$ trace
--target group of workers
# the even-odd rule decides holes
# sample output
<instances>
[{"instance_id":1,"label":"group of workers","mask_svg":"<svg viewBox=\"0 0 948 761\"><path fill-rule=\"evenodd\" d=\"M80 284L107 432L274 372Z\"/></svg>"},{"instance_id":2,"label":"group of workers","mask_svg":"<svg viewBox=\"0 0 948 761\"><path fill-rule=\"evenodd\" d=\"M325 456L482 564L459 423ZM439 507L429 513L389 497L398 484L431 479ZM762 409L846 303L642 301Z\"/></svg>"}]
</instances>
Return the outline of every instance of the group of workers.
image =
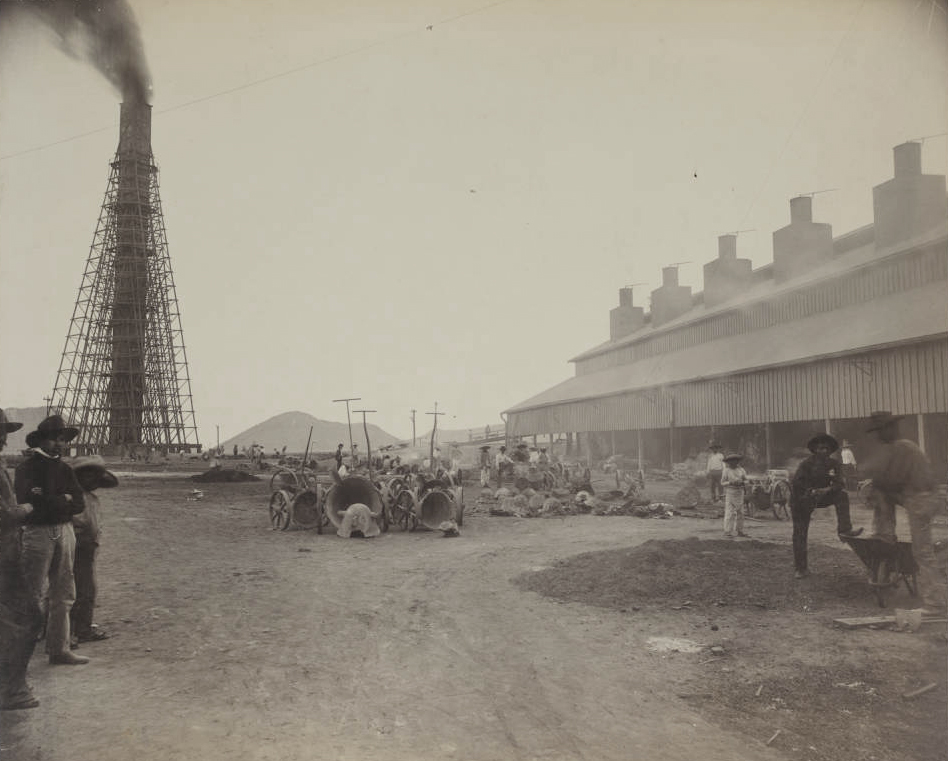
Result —
<instances>
[{"instance_id":1,"label":"group of workers","mask_svg":"<svg viewBox=\"0 0 948 761\"><path fill-rule=\"evenodd\" d=\"M896 542L896 508L901 505L908 518L913 556L919 568L917 578L923 609L936 614L945 613L947 603L945 575L937 562L932 535L932 519L942 506L934 493L935 481L930 462L915 442L900 437L899 422L902 418L886 410L871 413L866 433L874 433L880 447L860 468L867 478L864 499L873 512L871 533L866 537L892 544ZM795 578L802 579L809 575L807 545L809 527L814 510L834 506L836 511L837 535L843 540L859 537L864 529L853 529L848 492L856 487L856 459L848 441L839 442L826 432L811 437L806 446L812 454L797 467L790 484L790 510L793 526L792 541ZM724 499L724 533L725 537L744 536L743 519L747 474L740 464L742 456L736 453L724 454L718 444L712 442L707 468L712 503ZM840 458L832 456L839 450Z\"/></svg>"},{"instance_id":2,"label":"group of workers","mask_svg":"<svg viewBox=\"0 0 948 761\"><path fill-rule=\"evenodd\" d=\"M489 487L491 478L493 465L493 473L496 477L498 488L502 485L504 474L511 474L516 464L525 464L534 465L540 468L550 467L552 460L545 447L529 447L527 443L520 442L514 449L512 453L508 455L506 445L501 445L492 460L489 445L480 446L480 486Z\"/></svg>"},{"instance_id":3,"label":"group of workers","mask_svg":"<svg viewBox=\"0 0 948 761\"><path fill-rule=\"evenodd\" d=\"M96 592L95 559L99 543L98 488L114 487L119 483L100 457L80 457L67 464L61 457L79 429L68 426L60 415L46 417L25 439L30 453L16 468L13 480L0 457L0 710L32 709L39 704L27 681L27 669L36 646L45 631L46 652L51 665L83 665L90 659L73 651L80 643L108 639L108 634L93 623ZM6 444L8 434L22 428L22 423L9 421L0 409L0 451Z\"/></svg>"}]
</instances>

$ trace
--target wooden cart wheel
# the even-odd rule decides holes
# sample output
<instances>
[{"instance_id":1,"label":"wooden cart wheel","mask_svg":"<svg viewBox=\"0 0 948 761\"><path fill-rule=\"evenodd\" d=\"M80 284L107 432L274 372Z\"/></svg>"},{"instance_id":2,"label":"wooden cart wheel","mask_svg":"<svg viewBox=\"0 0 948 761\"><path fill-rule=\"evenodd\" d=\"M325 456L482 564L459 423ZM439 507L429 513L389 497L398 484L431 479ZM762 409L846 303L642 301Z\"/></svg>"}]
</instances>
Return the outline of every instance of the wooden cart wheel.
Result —
<instances>
[{"instance_id":1,"label":"wooden cart wheel","mask_svg":"<svg viewBox=\"0 0 948 761\"><path fill-rule=\"evenodd\" d=\"M789 484L783 480L779 480L774 485L771 492L771 508L774 515L778 520L785 520L789 518L789 512L790 490Z\"/></svg>"},{"instance_id":2,"label":"wooden cart wheel","mask_svg":"<svg viewBox=\"0 0 948 761\"><path fill-rule=\"evenodd\" d=\"M272 492L283 490L292 494L303 487L296 472L285 468L280 468L272 476L270 480L270 488Z\"/></svg>"},{"instance_id":3,"label":"wooden cart wheel","mask_svg":"<svg viewBox=\"0 0 948 761\"><path fill-rule=\"evenodd\" d=\"M290 493L284 490L276 490L271 496L269 503L269 513L272 530L285 530L289 527L290 521L290 507L292 500Z\"/></svg>"}]
</instances>

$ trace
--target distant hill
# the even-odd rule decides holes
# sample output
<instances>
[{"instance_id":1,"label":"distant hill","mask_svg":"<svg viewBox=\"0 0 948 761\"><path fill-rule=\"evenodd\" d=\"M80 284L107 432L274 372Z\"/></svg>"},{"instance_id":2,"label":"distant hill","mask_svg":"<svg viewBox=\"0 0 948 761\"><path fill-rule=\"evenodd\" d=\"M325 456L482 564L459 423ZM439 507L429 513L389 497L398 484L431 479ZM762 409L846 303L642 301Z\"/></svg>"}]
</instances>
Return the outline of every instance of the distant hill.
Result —
<instances>
[{"instance_id":1,"label":"distant hill","mask_svg":"<svg viewBox=\"0 0 948 761\"><path fill-rule=\"evenodd\" d=\"M3 408L9 421L22 423L23 427L15 432L8 434L7 444L4 450L7 454L16 454L27 447L25 439L27 434L36 429L38 425L47 415L45 407L37 407L33 408Z\"/></svg>"},{"instance_id":2,"label":"distant hill","mask_svg":"<svg viewBox=\"0 0 948 761\"><path fill-rule=\"evenodd\" d=\"M310 452L334 451L339 443L343 443L347 451L349 447L349 429L346 423L320 420L304 412L293 411L280 414L258 424L235 436L220 443L225 452L230 452L235 444L241 449L255 443L261 445L269 453L286 445L287 452L300 454L305 451L307 439L311 425L313 429ZM368 424L368 429L373 451L384 445L396 443L401 440L374 425ZM352 429L353 441L364 454L367 450L361 417L358 421L353 420Z\"/></svg>"}]
</instances>

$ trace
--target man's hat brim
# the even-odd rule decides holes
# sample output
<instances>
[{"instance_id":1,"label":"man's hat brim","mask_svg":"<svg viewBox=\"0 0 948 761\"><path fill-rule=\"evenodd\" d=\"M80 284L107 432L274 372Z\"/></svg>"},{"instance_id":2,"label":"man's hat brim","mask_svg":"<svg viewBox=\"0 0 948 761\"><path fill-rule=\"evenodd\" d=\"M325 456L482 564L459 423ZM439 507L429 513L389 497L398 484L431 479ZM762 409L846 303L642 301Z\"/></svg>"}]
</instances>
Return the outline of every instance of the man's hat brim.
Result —
<instances>
[{"instance_id":1,"label":"man's hat brim","mask_svg":"<svg viewBox=\"0 0 948 761\"><path fill-rule=\"evenodd\" d=\"M44 441L62 436L66 442L72 441L78 434L79 430L73 427L67 427L60 429L56 429L44 431L36 430L29 433L26 437L26 443L28 447L35 447Z\"/></svg>"},{"instance_id":2,"label":"man's hat brim","mask_svg":"<svg viewBox=\"0 0 948 761\"><path fill-rule=\"evenodd\" d=\"M807 448L812 452L815 453L817 446L821 443L825 443L830 447L830 451L835 453L839 448L839 443L833 436L824 433L815 436L810 439L807 444Z\"/></svg>"},{"instance_id":3,"label":"man's hat brim","mask_svg":"<svg viewBox=\"0 0 948 761\"><path fill-rule=\"evenodd\" d=\"M14 422L4 421L2 424L2 428L5 433L10 433L18 430L22 428L23 424Z\"/></svg>"}]
</instances>

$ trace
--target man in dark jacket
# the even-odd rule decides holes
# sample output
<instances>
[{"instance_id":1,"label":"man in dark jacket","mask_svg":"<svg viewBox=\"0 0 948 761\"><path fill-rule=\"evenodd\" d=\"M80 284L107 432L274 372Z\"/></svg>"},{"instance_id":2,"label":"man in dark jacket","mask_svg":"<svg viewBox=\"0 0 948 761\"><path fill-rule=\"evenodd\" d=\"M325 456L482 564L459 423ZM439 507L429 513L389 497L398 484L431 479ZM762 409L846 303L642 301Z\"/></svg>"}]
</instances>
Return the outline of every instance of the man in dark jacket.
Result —
<instances>
[{"instance_id":1,"label":"man in dark jacket","mask_svg":"<svg viewBox=\"0 0 948 761\"><path fill-rule=\"evenodd\" d=\"M89 659L75 654L70 649L70 612L75 599L75 587L73 571L76 541L71 518L85 509L83 492L72 469L61 460L62 449L79 433L76 428L68 427L61 416L53 415L43 420L35 430L27 435L26 442L33 454L17 467L15 473L15 488L17 503L30 503L33 509L26 519L22 537L22 564L24 579L31 602L32 615L42 621L44 597L48 598L46 639L50 664L76 665L87 663ZM44 589L48 579L48 591Z\"/></svg>"},{"instance_id":2,"label":"man in dark jacket","mask_svg":"<svg viewBox=\"0 0 948 761\"><path fill-rule=\"evenodd\" d=\"M42 626L33 613L31 597L26 593L20 560L20 529L30 511L29 505L17 505L13 482L0 456L0 710L30 709L39 705L27 681L27 668ZM0 409L0 451L6 445L7 434L21 428L22 424L9 421Z\"/></svg>"},{"instance_id":3,"label":"man in dark jacket","mask_svg":"<svg viewBox=\"0 0 948 761\"><path fill-rule=\"evenodd\" d=\"M835 438L824 433L811 438L806 447L814 454L800 463L792 480L791 489L791 515L793 523L792 539L796 579L808 576L807 557L808 530L813 510L834 505L836 509L837 529L839 537L858 536L863 530L852 531L849 500L845 490L841 462L829 456L840 447Z\"/></svg>"}]
</instances>

